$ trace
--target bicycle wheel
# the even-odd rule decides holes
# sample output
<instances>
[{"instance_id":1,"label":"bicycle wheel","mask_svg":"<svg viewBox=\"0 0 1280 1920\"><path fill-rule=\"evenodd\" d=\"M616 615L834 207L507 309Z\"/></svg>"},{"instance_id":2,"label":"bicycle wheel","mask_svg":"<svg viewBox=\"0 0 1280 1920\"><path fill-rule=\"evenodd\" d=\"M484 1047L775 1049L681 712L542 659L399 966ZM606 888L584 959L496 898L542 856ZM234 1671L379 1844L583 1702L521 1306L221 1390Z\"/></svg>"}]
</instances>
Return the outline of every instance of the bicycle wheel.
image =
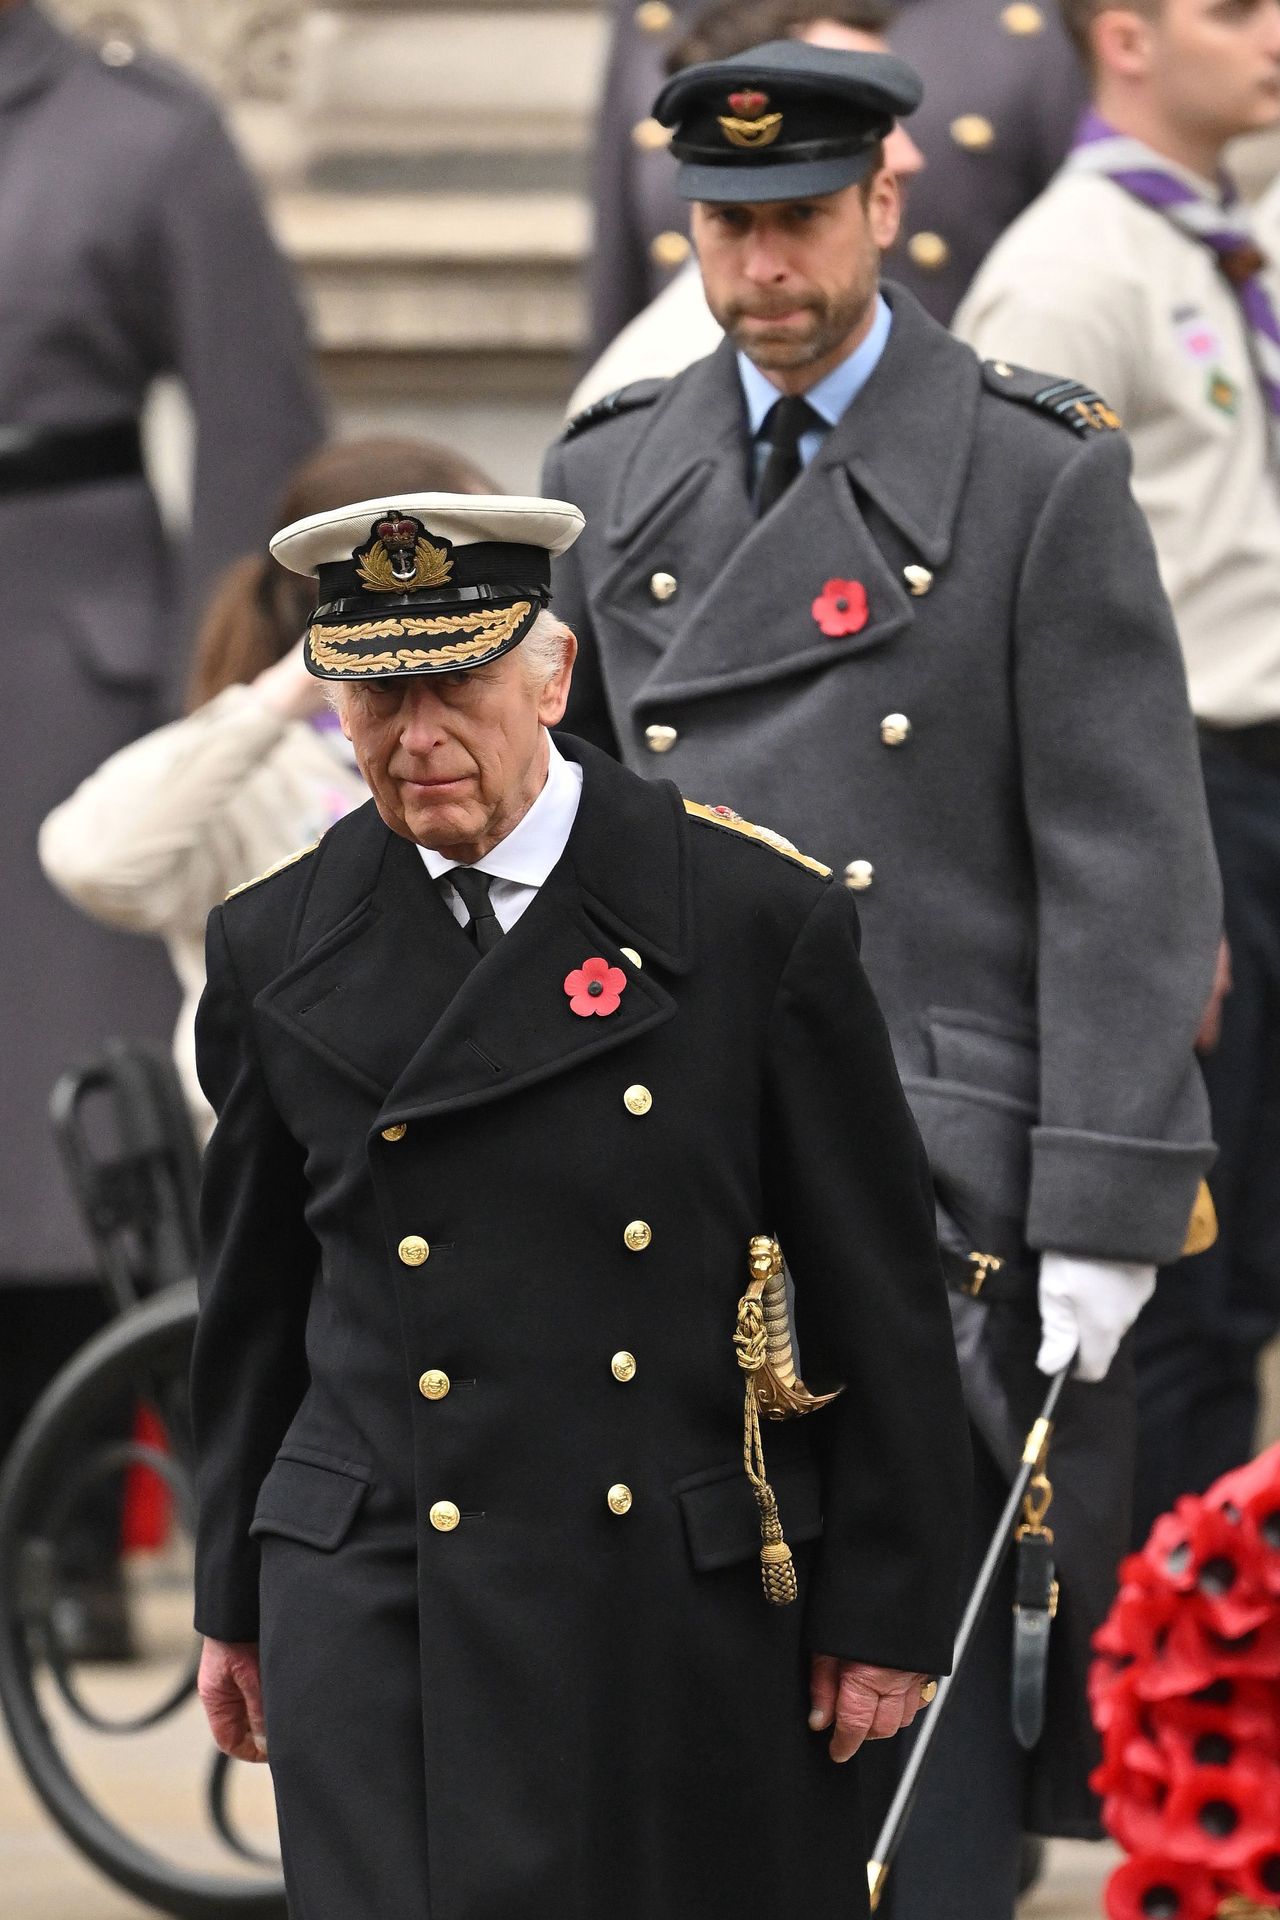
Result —
<instances>
[{"instance_id":1,"label":"bicycle wheel","mask_svg":"<svg viewBox=\"0 0 1280 1920\"><path fill-rule=\"evenodd\" d=\"M195 1283L183 1283L131 1309L86 1345L50 1384L18 1437L0 1482L0 1703L20 1764L48 1812L77 1849L117 1885L177 1920L287 1920L263 1769L224 1762L212 1746L195 1693L198 1644L190 1627L190 1534L194 1507L186 1382L196 1315ZM74 1619L71 1541L83 1508L126 1474L150 1476L168 1515L165 1550L129 1556L127 1597L134 1656L111 1668L78 1654L68 1622ZM103 1416L122 1406L149 1409L148 1437L102 1441Z\"/></svg>"}]
</instances>

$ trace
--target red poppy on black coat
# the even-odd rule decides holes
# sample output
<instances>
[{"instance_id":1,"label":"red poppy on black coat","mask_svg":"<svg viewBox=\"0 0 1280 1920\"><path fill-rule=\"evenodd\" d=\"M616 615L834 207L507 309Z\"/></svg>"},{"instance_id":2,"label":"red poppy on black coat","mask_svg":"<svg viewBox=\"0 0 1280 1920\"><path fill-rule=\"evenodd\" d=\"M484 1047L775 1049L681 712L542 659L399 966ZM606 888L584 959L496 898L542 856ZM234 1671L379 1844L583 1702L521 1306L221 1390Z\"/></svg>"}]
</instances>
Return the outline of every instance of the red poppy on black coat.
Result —
<instances>
[{"instance_id":1,"label":"red poppy on black coat","mask_svg":"<svg viewBox=\"0 0 1280 1920\"><path fill-rule=\"evenodd\" d=\"M1105 1910L1109 1920L1212 1920L1218 1909L1219 1896L1212 1875L1200 1868L1160 1857L1140 1856L1128 1860L1112 1874L1105 1891Z\"/></svg>"},{"instance_id":2,"label":"red poppy on black coat","mask_svg":"<svg viewBox=\"0 0 1280 1920\"><path fill-rule=\"evenodd\" d=\"M821 631L830 638L842 637L858 633L868 623L869 611L866 590L857 580L830 579L825 584L822 594L812 602L811 612Z\"/></svg>"},{"instance_id":3,"label":"red poppy on black coat","mask_svg":"<svg viewBox=\"0 0 1280 1920\"><path fill-rule=\"evenodd\" d=\"M574 1014L584 1017L593 1015L606 1016L616 1011L628 979L622 969L612 965L602 957L590 957L567 975L563 984L565 993L570 996L570 1008Z\"/></svg>"},{"instance_id":4,"label":"red poppy on black coat","mask_svg":"<svg viewBox=\"0 0 1280 1920\"><path fill-rule=\"evenodd\" d=\"M1173 1857L1220 1872L1234 1871L1263 1849L1274 1845L1280 1826L1280 1767L1250 1756L1223 1768L1200 1768L1172 1787L1164 1812L1167 1852Z\"/></svg>"}]
</instances>

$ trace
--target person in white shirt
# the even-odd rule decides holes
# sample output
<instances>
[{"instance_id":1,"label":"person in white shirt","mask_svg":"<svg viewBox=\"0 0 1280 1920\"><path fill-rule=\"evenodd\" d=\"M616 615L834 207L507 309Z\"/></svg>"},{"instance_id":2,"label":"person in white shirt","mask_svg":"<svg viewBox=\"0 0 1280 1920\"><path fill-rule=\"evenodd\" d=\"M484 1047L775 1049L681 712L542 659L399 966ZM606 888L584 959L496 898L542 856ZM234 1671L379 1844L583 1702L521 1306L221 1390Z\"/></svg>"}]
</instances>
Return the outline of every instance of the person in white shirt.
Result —
<instances>
[{"instance_id":1,"label":"person in white shirt","mask_svg":"<svg viewBox=\"0 0 1280 1920\"><path fill-rule=\"evenodd\" d=\"M1087 382L1122 419L1134 449L1133 490L1148 519L1182 643L1224 884L1235 987L1225 1002L1219 1047L1205 1058L1220 1157L1212 1183L1223 1228L1217 1247L1166 1272L1137 1334L1143 1413L1136 1537L1183 1491L1202 1488L1251 1452L1257 1415L1256 1351L1280 1321L1280 1216L1274 1170L1280 1150L1280 467L1280 284L1221 165L1230 138L1280 124L1280 9L1273 0L1167 0L1131 7L1067 0L1067 18L1092 73L1094 103L1062 172L995 246L956 317L955 331L983 354ZM1142 715L1135 714L1134 752L1143 752Z\"/></svg>"}]
</instances>

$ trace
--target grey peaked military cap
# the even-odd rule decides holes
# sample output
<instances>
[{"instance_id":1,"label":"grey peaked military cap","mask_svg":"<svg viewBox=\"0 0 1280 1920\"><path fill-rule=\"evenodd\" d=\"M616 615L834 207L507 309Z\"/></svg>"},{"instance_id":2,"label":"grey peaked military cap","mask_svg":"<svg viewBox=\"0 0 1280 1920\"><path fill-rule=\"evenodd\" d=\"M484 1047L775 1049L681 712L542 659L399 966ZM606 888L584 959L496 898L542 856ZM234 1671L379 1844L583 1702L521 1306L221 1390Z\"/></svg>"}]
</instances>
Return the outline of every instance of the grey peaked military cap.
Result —
<instances>
[{"instance_id":1,"label":"grey peaked military cap","mask_svg":"<svg viewBox=\"0 0 1280 1920\"><path fill-rule=\"evenodd\" d=\"M913 69L895 56L815 47L796 40L780 40L727 59L688 67L666 83L653 106L654 118L674 131L670 149L679 162L676 189L685 199L715 202L753 202L796 199L833 193L865 177L895 120L913 112L923 98L923 84Z\"/></svg>"}]
</instances>

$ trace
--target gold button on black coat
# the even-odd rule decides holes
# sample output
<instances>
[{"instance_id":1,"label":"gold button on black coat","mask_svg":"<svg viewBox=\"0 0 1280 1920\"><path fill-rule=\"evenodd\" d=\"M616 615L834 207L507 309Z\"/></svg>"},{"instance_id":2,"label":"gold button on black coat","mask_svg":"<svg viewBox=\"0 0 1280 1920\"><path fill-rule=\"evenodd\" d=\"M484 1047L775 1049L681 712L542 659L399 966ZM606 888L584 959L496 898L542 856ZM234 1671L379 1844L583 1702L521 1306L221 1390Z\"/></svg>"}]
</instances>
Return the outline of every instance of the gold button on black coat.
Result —
<instances>
[{"instance_id":1,"label":"gold button on black coat","mask_svg":"<svg viewBox=\"0 0 1280 1920\"><path fill-rule=\"evenodd\" d=\"M428 1242L419 1235L409 1235L400 1240L397 1251L400 1260L405 1266L416 1267L421 1265L429 1258L430 1248Z\"/></svg>"}]
</instances>

